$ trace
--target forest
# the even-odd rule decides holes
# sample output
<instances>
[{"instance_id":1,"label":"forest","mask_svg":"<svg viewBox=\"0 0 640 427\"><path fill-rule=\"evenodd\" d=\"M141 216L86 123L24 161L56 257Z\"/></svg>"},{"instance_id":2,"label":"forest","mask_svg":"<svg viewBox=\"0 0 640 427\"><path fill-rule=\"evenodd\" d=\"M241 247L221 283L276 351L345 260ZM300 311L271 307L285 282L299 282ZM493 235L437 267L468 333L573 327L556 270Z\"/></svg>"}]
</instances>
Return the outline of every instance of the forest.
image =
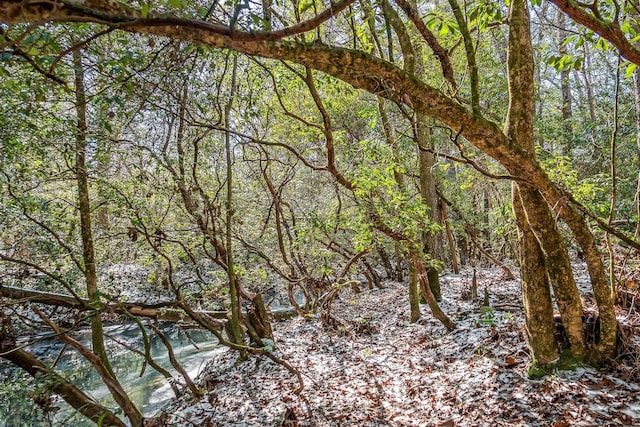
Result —
<instances>
[{"instance_id":1,"label":"forest","mask_svg":"<svg viewBox=\"0 0 640 427\"><path fill-rule=\"evenodd\" d=\"M0 0L0 426L347 426L551 426L640 425L640 220L640 2L613 0L333 0Z\"/></svg>"}]
</instances>

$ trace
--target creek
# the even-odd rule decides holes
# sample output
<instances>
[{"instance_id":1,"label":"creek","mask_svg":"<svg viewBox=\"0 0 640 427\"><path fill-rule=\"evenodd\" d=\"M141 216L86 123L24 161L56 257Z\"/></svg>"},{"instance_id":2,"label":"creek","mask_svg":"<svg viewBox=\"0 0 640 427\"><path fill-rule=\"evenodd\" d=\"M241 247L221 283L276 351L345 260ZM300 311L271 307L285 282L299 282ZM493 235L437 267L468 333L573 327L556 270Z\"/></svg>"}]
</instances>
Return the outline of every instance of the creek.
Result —
<instances>
[{"instance_id":1,"label":"creek","mask_svg":"<svg viewBox=\"0 0 640 427\"><path fill-rule=\"evenodd\" d=\"M32 398L34 381L18 368L5 361L0 361L0 427L45 426L90 426L94 425L56 396L52 397L55 410L45 413L34 404ZM141 356L107 339L110 359L117 377L134 402L147 417L153 416L175 396L167 380L150 366L143 370L144 361ZM193 379L216 353L223 351L212 334L199 330L185 331L170 323L164 323L160 328L169 340L178 360ZM91 367L76 351L66 348L56 363L56 370L70 380L86 393L115 411L116 406L107 389L96 372ZM106 327L105 334L138 350L143 350L141 335L136 325L132 323ZM46 339L27 347L30 352L50 363L58 357L63 349L63 344L53 339ZM166 348L158 336L152 336L151 341L151 355L158 364L166 369L179 380L182 379L171 366ZM90 331L84 330L76 332L72 336L87 346L90 342Z\"/></svg>"}]
</instances>

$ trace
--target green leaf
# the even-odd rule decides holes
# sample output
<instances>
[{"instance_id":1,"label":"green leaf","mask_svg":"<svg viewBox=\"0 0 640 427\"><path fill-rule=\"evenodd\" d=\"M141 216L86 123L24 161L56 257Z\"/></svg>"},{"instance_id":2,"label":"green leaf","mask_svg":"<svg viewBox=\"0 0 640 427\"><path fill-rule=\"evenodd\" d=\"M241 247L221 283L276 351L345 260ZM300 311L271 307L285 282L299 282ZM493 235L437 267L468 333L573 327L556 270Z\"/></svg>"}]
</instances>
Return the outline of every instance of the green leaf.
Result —
<instances>
[{"instance_id":1,"label":"green leaf","mask_svg":"<svg viewBox=\"0 0 640 427\"><path fill-rule=\"evenodd\" d=\"M632 77L633 74L637 67L637 64L629 64L626 69L625 74L625 78L629 78Z\"/></svg>"},{"instance_id":2,"label":"green leaf","mask_svg":"<svg viewBox=\"0 0 640 427\"><path fill-rule=\"evenodd\" d=\"M141 15L144 19L145 18L148 16L149 9L149 5L150 4L146 3L142 5L141 10Z\"/></svg>"},{"instance_id":3,"label":"green leaf","mask_svg":"<svg viewBox=\"0 0 640 427\"><path fill-rule=\"evenodd\" d=\"M299 3L298 10L300 14L302 14L313 6L314 2L314 0L303 0Z\"/></svg>"}]
</instances>

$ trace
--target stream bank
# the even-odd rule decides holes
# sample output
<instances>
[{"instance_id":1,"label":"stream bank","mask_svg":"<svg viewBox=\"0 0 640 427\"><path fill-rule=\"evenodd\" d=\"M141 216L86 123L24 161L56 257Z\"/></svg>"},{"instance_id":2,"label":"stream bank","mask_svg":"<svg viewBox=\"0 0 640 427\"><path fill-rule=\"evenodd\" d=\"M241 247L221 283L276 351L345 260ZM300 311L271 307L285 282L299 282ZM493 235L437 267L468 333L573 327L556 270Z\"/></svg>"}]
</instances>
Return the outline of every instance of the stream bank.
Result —
<instances>
[{"instance_id":1,"label":"stream bank","mask_svg":"<svg viewBox=\"0 0 640 427\"><path fill-rule=\"evenodd\" d=\"M49 410L35 407L31 396L38 391L37 383L17 368L7 362L0 362L0 379L3 384L0 388L0 427L41 426L94 426L94 424L77 413L58 397L42 397L38 401ZM108 340L110 357L115 372L125 389L146 416L152 416L175 397L167 380L152 368L144 363L141 357ZM170 341L177 358L192 378L196 377L208 361L223 351L212 334L199 330L183 330L171 322L160 323L162 331ZM59 370L89 395L111 408L117 408L106 387L92 368L75 351L67 350L56 363ZM132 323L110 325L105 328L105 335L138 349L142 349L142 342L136 325ZM42 339L28 349L51 364L61 352L64 345L53 339L43 339L45 335L38 337ZM157 335L151 338L151 354L155 361L174 375L166 349ZM80 330L73 333L73 337L84 344L90 344L90 330Z\"/></svg>"}]
</instances>

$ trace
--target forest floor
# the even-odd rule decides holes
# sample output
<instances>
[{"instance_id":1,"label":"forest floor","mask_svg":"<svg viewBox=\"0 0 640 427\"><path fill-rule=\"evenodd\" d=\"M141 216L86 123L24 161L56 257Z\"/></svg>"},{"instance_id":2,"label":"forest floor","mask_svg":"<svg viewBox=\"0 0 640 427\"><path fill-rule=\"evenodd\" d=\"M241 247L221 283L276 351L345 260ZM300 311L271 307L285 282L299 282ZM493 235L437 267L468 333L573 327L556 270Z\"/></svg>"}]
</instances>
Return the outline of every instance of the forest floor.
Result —
<instances>
[{"instance_id":1,"label":"forest floor","mask_svg":"<svg viewBox=\"0 0 640 427\"><path fill-rule=\"evenodd\" d=\"M423 305L423 316L415 325L408 322L409 306L406 286L388 282L383 289L364 290L358 294L345 290L334 303L331 313L340 322L337 330L324 327L320 318L305 319L299 318L273 324L280 355L303 374L304 390L298 395L294 393L298 381L286 369L263 357L254 357L238 365L237 355L230 351L224 352L211 362L199 380L208 391L201 400L177 402L170 410L169 425L190 426L478 426L589 426L640 425L640 386L637 382L640 359L601 372L588 367L557 373L537 381L527 379L526 370L531 360L526 345L518 280L503 280L500 270L487 269L478 272L479 295L487 288L492 309L487 309L462 298L472 282L470 270L458 275L448 274L442 277L443 300L441 307L456 323L457 329L448 333ZM637 314L619 313L619 320L640 324ZM585 273L579 283L582 287L589 283Z\"/></svg>"}]
</instances>

